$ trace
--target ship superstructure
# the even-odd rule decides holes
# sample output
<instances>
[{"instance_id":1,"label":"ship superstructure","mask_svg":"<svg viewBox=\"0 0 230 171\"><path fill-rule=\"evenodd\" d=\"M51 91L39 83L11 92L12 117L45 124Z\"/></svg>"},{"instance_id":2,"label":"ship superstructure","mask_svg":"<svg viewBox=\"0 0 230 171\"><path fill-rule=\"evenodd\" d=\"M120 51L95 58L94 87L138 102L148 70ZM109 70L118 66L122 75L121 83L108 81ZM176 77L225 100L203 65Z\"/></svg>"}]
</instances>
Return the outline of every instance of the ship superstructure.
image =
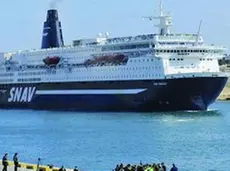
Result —
<instances>
[{"instance_id":1,"label":"ship superstructure","mask_svg":"<svg viewBox=\"0 0 230 171\"><path fill-rule=\"evenodd\" d=\"M151 20L159 18L159 34L148 34L133 36L110 38L108 34L102 35L94 39L86 39L74 40L72 46L64 46L61 24L58 18L57 10L53 9L49 10L47 16L47 20L44 24L43 38L42 43L42 49L36 50L21 51L9 53L1 53L0 78L0 107L31 108L62 109L88 110L99 111L152 111L161 110L165 111L172 110L206 110L209 105L213 103L225 85L227 80L227 75L219 71L218 59L224 58L225 48L212 45L206 45L200 33L196 34L174 34L169 31L172 24L172 17L163 13L162 3L160 6L160 15L157 17L146 17Z\"/></svg>"}]
</instances>

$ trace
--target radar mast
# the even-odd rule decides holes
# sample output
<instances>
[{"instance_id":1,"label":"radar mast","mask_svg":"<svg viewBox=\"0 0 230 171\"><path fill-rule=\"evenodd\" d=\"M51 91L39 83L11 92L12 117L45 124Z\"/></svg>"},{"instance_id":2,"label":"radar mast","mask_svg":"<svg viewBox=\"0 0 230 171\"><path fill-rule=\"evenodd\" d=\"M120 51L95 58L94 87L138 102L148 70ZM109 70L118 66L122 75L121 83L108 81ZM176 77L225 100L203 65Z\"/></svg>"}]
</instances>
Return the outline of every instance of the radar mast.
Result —
<instances>
[{"instance_id":1,"label":"radar mast","mask_svg":"<svg viewBox=\"0 0 230 171\"><path fill-rule=\"evenodd\" d=\"M163 6L162 0L160 0L159 7L159 15L157 16L143 17L149 19L150 21L155 20L159 20L159 24L155 25L159 30L159 34L162 35L166 35L172 33L170 32L170 28L172 25L172 16L168 14L169 15L164 15Z\"/></svg>"}]
</instances>

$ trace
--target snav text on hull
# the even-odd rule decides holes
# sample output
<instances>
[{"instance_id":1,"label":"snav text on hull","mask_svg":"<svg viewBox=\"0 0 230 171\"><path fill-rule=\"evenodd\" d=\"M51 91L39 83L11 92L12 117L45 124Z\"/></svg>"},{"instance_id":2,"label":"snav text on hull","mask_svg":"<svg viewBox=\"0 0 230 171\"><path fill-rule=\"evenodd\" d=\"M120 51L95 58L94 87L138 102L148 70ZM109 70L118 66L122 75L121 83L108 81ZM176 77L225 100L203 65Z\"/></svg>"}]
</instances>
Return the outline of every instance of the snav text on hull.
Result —
<instances>
[{"instance_id":1,"label":"snav text on hull","mask_svg":"<svg viewBox=\"0 0 230 171\"><path fill-rule=\"evenodd\" d=\"M151 20L159 20L158 33L154 34L146 34L134 36L118 37L110 38L109 34L101 35L98 38L74 40L72 46L65 46L61 22L60 22L57 9L52 9L48 10L46 20L44 24L41 49L2 53L0 53L0 107L5 108L19 108L52 109L65 110L72 109L80 111L164 111L187 110L207 110L208 106L214 102L226 84L228 77L226 73L220 72L218 60L224 57L226 49L222 46L208 45L204 43L204 39L200 34L200 28L197 34L177 34L171 33L172 20L172 16L164 14L162 2L159 6L159 16L153 17L144 17Z\"/></svg>"}]
</instances>

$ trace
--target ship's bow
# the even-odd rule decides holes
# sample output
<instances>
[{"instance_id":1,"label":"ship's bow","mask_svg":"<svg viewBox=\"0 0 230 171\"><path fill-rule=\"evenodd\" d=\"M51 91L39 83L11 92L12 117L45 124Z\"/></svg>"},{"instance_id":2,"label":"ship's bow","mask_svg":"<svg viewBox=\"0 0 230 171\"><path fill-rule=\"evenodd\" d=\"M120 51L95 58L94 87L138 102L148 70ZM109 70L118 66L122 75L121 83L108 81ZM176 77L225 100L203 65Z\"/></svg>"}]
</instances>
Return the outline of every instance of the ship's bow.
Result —
<instances>
[{"instance_id":1,"label":"ship's bow","mask_svg":"<svg viewBox=\"0 0 230 171\"><path fill-rule=\"evenodd\" d=\"M196 77L193 76L185 78L177 78L173 77L163 80L157 82L159 83L152 83L151 88L149 85L147 91L139 95L139 98L141 98L140 96L148 97L148 102L139 106L139 110L152 111L166 111L189 110L207 110L208 106L210 106L217 98L225 86L228 79L227 75L214 75L210 76Z\"/></svg>"}]
</instances>

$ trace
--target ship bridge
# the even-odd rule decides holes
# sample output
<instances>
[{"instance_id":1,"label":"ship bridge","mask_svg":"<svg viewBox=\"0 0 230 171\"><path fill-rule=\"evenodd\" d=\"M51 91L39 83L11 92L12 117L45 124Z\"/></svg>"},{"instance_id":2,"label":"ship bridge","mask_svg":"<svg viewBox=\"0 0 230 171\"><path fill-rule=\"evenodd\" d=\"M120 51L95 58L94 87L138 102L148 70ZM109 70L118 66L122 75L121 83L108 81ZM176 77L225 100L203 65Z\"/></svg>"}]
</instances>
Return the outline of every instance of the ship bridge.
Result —
<instances>
[{"instance_id":1,"label":"ship bridge","mask_svg":"<svg viewBox=\"0 0 230 171\"><path fill-rule=\"evenodd\" d=\"M196 43L197 41L199 45L202 45L204 42L203 37L195 34L169 34L167 35L155 35L154 39L157 44L164 45L196 45Z\"/></svg>"}]
</instances>

